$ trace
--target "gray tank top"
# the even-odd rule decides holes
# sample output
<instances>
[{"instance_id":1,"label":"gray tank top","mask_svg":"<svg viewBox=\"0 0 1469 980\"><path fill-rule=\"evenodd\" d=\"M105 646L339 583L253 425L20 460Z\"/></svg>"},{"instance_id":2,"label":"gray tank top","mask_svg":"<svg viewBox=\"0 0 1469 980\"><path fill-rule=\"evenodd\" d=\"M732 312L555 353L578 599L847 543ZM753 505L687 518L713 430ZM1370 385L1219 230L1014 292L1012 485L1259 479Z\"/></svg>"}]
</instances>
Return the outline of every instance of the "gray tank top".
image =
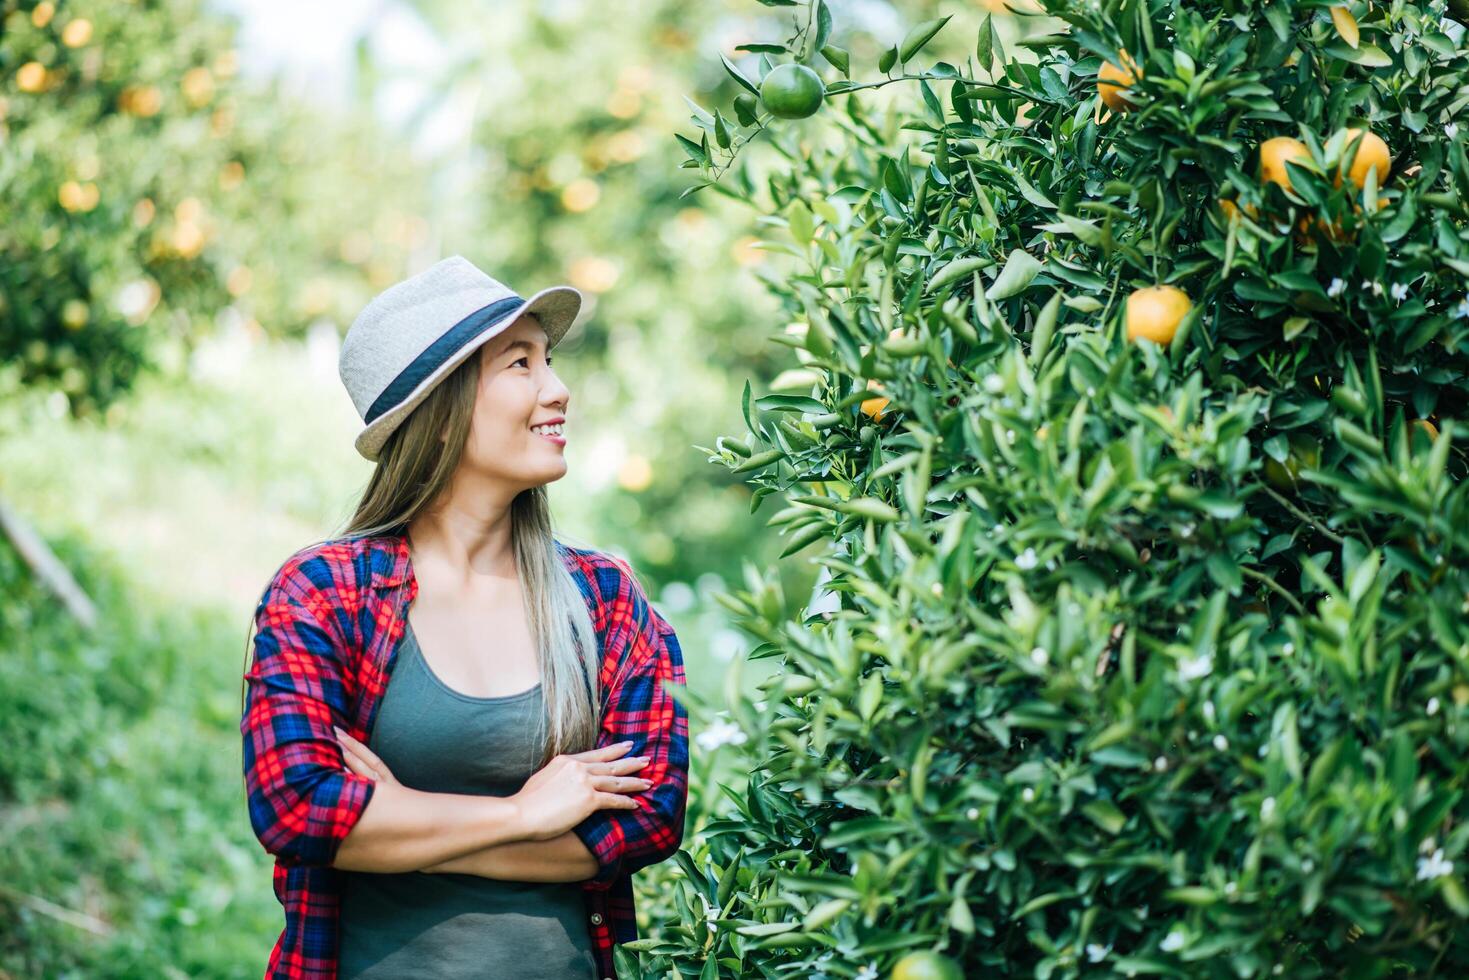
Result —
<instances>
[{"instance_id":1,"label":"gray tank top","mask_svg":"<svg viewBox=\"0 0 1469 980\"><path fill-rule=\"evenodd\" d=\"M467 874L383 873L344 871L338 973L340 980L462 980L487 977L515 977L519 980L560 980L596 977L581 883L501 881ZM447 686L427 665L410 625L405 632L368 744L402 784L418 790L509 797L536 771L545 736L545 716L540 683L526 692L500 697L470 697Z\"/></svg>"}]
</instances>

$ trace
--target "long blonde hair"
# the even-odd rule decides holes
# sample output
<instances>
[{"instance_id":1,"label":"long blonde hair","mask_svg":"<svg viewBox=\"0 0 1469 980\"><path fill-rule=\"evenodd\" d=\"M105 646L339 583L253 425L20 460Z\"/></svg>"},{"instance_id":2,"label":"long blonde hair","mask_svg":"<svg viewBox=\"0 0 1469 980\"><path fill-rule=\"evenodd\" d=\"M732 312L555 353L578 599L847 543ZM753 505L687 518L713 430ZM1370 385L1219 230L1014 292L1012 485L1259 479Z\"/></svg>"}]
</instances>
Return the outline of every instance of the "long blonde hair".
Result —
<instances>
[{"instance_id":1,"label":"long blonde hair","mask_svg":"<svg viewBox=\"0 0 1469 980\"><path fill-rule=\"evenodd\" d=\"M600 651L586 599L558 552L546 487L538 486L522 491L511 503L511 541L524 601L528 627L536 652L546 716L545 749L538 769L556 755L592 749L600 726ZM365 490L350 520L332 538L406 534L410 523L429 509L448 485L460 462L469 433L479 385L481 356L473 354L442 380L385 441ZM248 636L245 661L249 664L250 648Z\"/></svg>"}]
</instances>

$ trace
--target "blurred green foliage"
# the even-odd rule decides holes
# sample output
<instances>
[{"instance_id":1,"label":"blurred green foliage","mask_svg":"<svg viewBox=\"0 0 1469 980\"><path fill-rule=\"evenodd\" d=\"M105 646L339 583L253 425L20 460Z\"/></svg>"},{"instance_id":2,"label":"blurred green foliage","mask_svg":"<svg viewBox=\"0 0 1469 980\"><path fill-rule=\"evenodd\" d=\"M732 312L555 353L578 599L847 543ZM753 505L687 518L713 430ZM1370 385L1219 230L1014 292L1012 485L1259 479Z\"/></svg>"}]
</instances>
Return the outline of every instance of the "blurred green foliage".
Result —
<instances>
[{"instance_id":1,"label":"blurred green foliage","mask_svg":"<svg viewBox=\"0 0 1469 980\"><path fill-rule=\"evenodd\" d=\"M426 83L447 105L472 101L475 121L466 139L464 178L438 194L456 196L445 241L505 281L531 287L565 280L589 298L588 325L559 346L557 365L571 389L569 451L579 484L595 491L586 501L558 500L558 511L600 543L619 548L656 579L691 581L704 572L737 578L742 557L775 544L752 516L750 488L711 465L697 445L738 420L737 393L746 376L774 383L785 359L766 337L777 307L760 283L769 265L749 211L719 198L687 198L671 128L687 113L686 92L723 100L736 90L722 70L710 70L703 52L712 44L730 44L742 22L737 5L648 2L478 5L419 0L413 4L446 47L443 72ZM371 81L388 85L396 77L382 68Z\"/></svg>"}]
</instances>

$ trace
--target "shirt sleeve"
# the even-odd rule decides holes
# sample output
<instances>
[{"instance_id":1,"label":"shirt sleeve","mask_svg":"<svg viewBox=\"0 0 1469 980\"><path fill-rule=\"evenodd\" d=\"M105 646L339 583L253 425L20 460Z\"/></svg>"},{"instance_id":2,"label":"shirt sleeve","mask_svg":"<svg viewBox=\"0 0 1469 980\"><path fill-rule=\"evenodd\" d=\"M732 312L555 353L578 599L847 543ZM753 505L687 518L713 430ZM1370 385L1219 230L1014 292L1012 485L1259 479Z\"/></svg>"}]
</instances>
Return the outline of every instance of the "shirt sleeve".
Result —
<instances>
[{"instance_id":1,"label":"shirt sleeve","mask_svg":"<svg viewBox=\"0 0 1469 980\"><path fill-rule=\"evenodd\" d=\"M654 610L631 574L622 576L627 593L613 604L614 627L607 632L613 642L627 644L617 685L611 690L596 748L630 740L634 745L622 758L646 755L651 760L638 774L652 782L651 789L634 795L638 809L598 809L571 829L598 861L598 873L586 882L593 888L608 889L618 877L670 858L678 850L683 838L688 786L688 719L686 707L674 698L670 688L686 684L681 648L673 628ZM620 629L614 620L623 619Z\"/></svg>"},{"instance_id":2,"label":"shirt sleeve","mask_svg":"<svg viewBox=\"0 0 1469 980\"><path fill-rule=\"evenodd\" d=\"M349 698L343 656L348 647L327 600L296 567L284 570L268 588L255 614L254 663L245 676L249 688L241 722L244 774L250 823L262 845L284 865L329 866L374 793L375 781L349 771L331 726L348 727Z\"/></svg>"}]
</instances>

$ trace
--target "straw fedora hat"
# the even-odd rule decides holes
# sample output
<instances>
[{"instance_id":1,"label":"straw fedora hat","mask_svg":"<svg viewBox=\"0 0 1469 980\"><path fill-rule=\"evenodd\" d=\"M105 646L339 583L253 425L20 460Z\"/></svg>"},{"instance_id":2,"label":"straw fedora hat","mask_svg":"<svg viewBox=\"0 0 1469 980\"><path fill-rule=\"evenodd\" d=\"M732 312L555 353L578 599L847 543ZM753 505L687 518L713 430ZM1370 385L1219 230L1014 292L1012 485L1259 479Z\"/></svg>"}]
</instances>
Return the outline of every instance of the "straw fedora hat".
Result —
<instances>
[{"instance_id":1,"label":"straw fedora hat","mask_svg":"<svg viewBox=\"0 0 1469 980\"><path fill-rule=\"evenodd\" d=\"M456 254L381 292L358 314L341 344L338 373L365 425L353 443L361 455L374 462L387 438L444 377L487 341L506 329L524 312L534 313L547 334L547 349L554 347L574 322L582 306L582 294L572 286L560 285L543 288L526 299Z\"/></svg>"}]
</instances>

